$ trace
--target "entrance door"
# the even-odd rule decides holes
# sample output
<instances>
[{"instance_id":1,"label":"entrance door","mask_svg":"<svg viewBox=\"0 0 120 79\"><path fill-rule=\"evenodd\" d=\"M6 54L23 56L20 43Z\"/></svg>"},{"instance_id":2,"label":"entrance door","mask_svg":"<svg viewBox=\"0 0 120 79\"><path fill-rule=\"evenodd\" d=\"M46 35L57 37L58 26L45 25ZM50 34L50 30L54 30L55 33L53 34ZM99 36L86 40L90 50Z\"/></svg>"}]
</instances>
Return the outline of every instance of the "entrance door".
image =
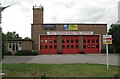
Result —
<instances>
[{"instance_id":1,"label":"entrance door","mask_svg":"<svg viewBox=\"0 0 120 79\"><path fill-rule=\"evenodd\" d=\"M48 46L49 44L49 49L48 50L49 54L57 54L57 36L49 36L48 40L49 38L49 43Z\"/></svg>"},{"instance_id":2,"label":"entrance door","mask_svg":"<svg viewBox=\"0 0 120 79\"><path fill-rule=\"evenodd\" d=\"M48 54L48 36L46 35L47 36L43 35L45 36L40 36L40 54Z\"/></svg>"},{"instance_id":3,"label":"entrance door","mask_svg":"<svg viewBox=\"0 0 120 79\"><path fill-rule=\"evenodd\" d=\"M71 36L65 35L67 36L62 36L62 53L65 54L75 54L79 53L79 36Z\"/></svg>"},{"instance_id":4,"label":"entrance door","mask_svg":"<svg viewBox=\"0 0 120 79\"><path fill-rule=\"evenodd\" d=\"M83 48L84 52L89 54L92 53L99 53L99 36L98 35L90 36L86 36L88 35L84 36L83 37Z\"/></svg>"},{"instance_id":5,"label":"entrance door","mask_svg":"<svg viewBox=\"0 0 120 79\"><path fill-rule=\"evenodd\" d=\"M83 36L83 49L85 53L91 53L91 41L90 36Z\"/></svg>"},{"instance_id":6,"label":"entrance door","mask_svg":"<svg viewBox=\"0 0 120 79\"><path fill-rule=\"evenodd\" d=\"M40 54L56 54L57 52L57 36L52 36L42 35L44 36L40 36Z\"/></svg>"},{"instance_id":7,"label":"entrance door","mask_svg":"<svg viewBox=\"0 0 120 79\"><path fill-rule=\"evenodd\" d=\"M92 36L91 39L92 45L91 52L94 53L99 53L99 36Z\"/></svg>"}]
</instances>

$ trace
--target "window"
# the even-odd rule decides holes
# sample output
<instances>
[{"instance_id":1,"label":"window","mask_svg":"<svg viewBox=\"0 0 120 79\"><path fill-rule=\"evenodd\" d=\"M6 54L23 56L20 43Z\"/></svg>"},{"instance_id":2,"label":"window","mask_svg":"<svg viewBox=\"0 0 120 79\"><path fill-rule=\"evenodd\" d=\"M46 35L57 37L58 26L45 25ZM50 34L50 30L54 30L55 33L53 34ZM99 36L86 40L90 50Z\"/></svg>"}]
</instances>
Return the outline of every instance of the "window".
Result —
<instances>
[{"instance_id":1,"label":"window","mask_svg":"<svg viewBox=\"0 0 120 79\"><path fill-rule=\"evenodd\" d=\"M92 39L92 43L94 43L94 39Z\"/></svg>"},{"instance_id":2,"label":"window","mask_svg":"<svg viewBox=\"0 0 120 79\"><path fill-rule=\"evenodd\" d=\"M21 42L18 43L21 44Z\"/></svg>"},{"instance_id":3,"label":"window","mask_svg":"<svg viewBox=\"0 0 120 79\"><path fill-rule=\"evenodd\" d=\"M57 40L54 40L54 43L57 43Z\"/></svg>"},{"instance_id":4,"label":"window","mask_svg":"<svg viewBox=\"0 0 120 79\"><path fill-rule=\"evenodd\" d=\"M96 40L96 43L99 43L99 40Z\"/></svg>"},{"instance_id":5,"label":"window","mask_svg":"<svg viewBox=\"0 0 120 79\"><path fill-rule=\"evenodd\" d=\"M51 44L49 48L52 49L52 45Z\"/></svg>"},{"instance_id":6,"label":"window","mask_svg":"<svg viewBox=\"0 0 120 79\"><path fill-rule=\"evenodd\" d=\"M49 48L47 47L49 46L45 45L45 49Z\"/></svg>"},{"instance_id":7,"label":"window","mask_svg":"<svg viewBox=\"0 0 120 79\"><path fill-rule=\"evenodd\" d=\"M62 45L63 50L65 47L65 45Z\"/></svg>"},{"instance_id":8,"label":"window","mask_svg":"<svg viewBox=\"0 0 120 79\"><path fill-rule=\"evenodd\" d=\"M45 43L47 43L47 40L45 40Z\"/></svg>"},{"instance_id":9,"label":"window","mask_svg":"<svg viewBox=\"0 0 120 79\"><path fill-rule=\"evenodd\" d=\"M83 48L86 48L86 45L84 45Z\"/></svg>"},{"instance_id":10,"label":"window","mask_svg":"<svg viewBox=\"0 0 120 79\"><path fill-rule=\"evenodd\" d=\"M76 43L78 43L78 40L76 40Z\"/></svg>"},{"instance_id":11,"label":"window","mask_svg":"<svg viewBox=\"0 0 120 79\"><path fill-rule=\"evenodd\" d=\"M58 48L56 47L58 46L54 45L54 49Z\"/></svg>"},{"instance_id":12,"label":"window","mask_svg":"<svg viewBox=\"0 0 120 79\"><path fill-rule=\"evenodd\" d=\"M86 43L86 40L84 38L83 43Z\"/></svg>"},{"instance_id":13,"label":"window","mask_svg":"<svg viewBox=\"0 0 120 79\"><path fill-rule=\"evenodd\" d=\"M49 40L49 43L52 43L52 40Z\"/></svg>"},{"instance_id":14,"label":"window","mask_svg":"<svg viewBox=\"0 0 120 79\"><path fill-rule=\"evenodd\" d=\"M77 50L79 48L77 44L76 47Z\"/></svg>"},{"instance_id":15,"label":"window","mask_svg":"<svg viewBox=\"0 0 120 79\"><path fill-rule=\"evenodd\" d=\"M69 40L67 40L67 43L69 43Z\"/></svg>"},{"instance_id":16,"label":"window","mask_svg":"<svg viewBox=\"0 0 120 79\"><path fill-rule=\"evenodd\" d=\"M11 42L9 42L8 46L9 44L9 48L11 48Z\"/></svg>"},{"instance_id":17,"label":"window","mask_svg":"<svg viewBox=\"0 0 120 79\"><path fill-rule=\"evenodd\" d=\"M71 48L74 49L74 45L71 45Z\"/></svg>"},{"instance_id":18,"label":"window","mask_svg":"<svg viewBox=\"0 0 120 79\"><path fill-rule=\"evenodd\" d=\"M74 43L74 40L71 40L71 43Z\"/></svg>"},{"instance_id":19,"label":"window","mask_svg":"<svg viewBox=\"0 0 120 79\"><path fill-rule=\"evenodd\" d=\"M92 44L92 48L96 47L94 46L96 45Z\"/></svg>"},{"instance_id":20,"label":"window","mask_svg":"<svg viewBox=\"0 0 120 79\"><path fill-rule=\"evenodd\" d=\"M40 43L43 43L45 41L41 40L40 39ZM20 43L19 42L19 44L20 44Z\"/></svg>"},{"instance_id":21,"label":"window","mask_svg":"<svg viewBox=\"0 0 120 79\"><path fill-rule=\"evenodd\" d=\"M65 40L62 40L62 43L65 43Z\"/></svg>"},{"instance_id":22,"label":"window","mask_svg":"<svg viewBox=\"0 0 120 79\"><path fill-rule=\"evenodd\" d=\"M88 43L90 43L90 39L88 39Z\"/></svg>"},{"instance_id":23,"label":"window","mask_svg":"<svg viewBox=\"0 0 120 79\"><path fill-rule=\"evenodd\" d=\"M90 44L88 44L88 48L90 48Z\"/></svg>"},{"instance_id":24,"label":"window","mask_svg":"<svg viewBox=\"0 0 120 79\"><path fill-rule=\"evenodd\" d=\"M69 49L69 45L67 45L67 49Z\"/></svg>"},{"instance_id":25,"label":"window","mask_svg":"<svg viewBox=\"0 0 120 79\"><path fill-rule=\"evenodd\" d=\"M43 49L45 47L42 45L41 44L40 49Z\"/></svg>"},{"instance_id":26,"label":"window","mask_svg":"<svg viewBox=\"0 0 120 79\"><path fill-rule=\"evenodd\" d=\"M11 44L9 44L9 48L11 48Z\"/></svg>"},{"instance_id":27,"label":"window","mask_svg":"<svg viewBox=\"0 0 120 79\"><path fill-rule=\"evenodd\" d=\"M96 48L99 48L99 45L96 45Z\"/></svg>"}]
</instances>

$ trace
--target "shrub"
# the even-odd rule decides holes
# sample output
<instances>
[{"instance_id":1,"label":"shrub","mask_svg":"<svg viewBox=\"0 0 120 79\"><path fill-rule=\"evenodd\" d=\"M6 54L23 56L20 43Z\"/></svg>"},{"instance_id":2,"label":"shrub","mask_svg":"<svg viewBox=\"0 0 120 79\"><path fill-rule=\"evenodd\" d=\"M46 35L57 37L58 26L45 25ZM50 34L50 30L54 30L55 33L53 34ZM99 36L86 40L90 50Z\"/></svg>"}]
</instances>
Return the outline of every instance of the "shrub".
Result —
<instances>
[{"instance_id":1,"label":"shrub","mask_svg":"<svg viewBox=\"0 0 120 79\"><path fill-rule=\"evenodd\" d=\"M106 49L102 49L101 52L102 53L106 53Z\"/></svg>"},{"instance_id":2,"label":"shrub","mask_svg":"<svg viewBox=\"0 0 120 79\"><path fill-rule=\"evenodd\" d=\"M19 56L24 55L28 55L26 56L33 55L38 55L40 53L36 50L21 50L17 51L16 55L21 55Z\"/></svg>"},{"instance_id":3,"label":"shrub","mask_svg":"<svg viewBox=\"0 0 120 79\"><path fill-rule=\"evenodd\" d=\"M80 51L80 54L85 54L85 52L84 51Z\"/></svg>"}]
</instances>

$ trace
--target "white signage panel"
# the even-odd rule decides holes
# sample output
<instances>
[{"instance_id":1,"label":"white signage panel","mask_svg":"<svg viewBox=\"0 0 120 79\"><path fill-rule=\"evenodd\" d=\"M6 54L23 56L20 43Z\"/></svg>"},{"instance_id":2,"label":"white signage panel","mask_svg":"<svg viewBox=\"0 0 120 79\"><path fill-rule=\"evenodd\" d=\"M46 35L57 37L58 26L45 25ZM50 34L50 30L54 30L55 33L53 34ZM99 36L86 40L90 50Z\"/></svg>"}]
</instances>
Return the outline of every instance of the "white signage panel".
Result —
<instances>
[{"instance_id":1,"label":"white signage panel","mask_svg":"<svg viewBox=\"0 0 120 79\"><path fill-rule=\"evenodd\" d=\"M48 30L47 35L93 35L93 32L91 31L49 31Z\"/></svg>"}]
</instances>

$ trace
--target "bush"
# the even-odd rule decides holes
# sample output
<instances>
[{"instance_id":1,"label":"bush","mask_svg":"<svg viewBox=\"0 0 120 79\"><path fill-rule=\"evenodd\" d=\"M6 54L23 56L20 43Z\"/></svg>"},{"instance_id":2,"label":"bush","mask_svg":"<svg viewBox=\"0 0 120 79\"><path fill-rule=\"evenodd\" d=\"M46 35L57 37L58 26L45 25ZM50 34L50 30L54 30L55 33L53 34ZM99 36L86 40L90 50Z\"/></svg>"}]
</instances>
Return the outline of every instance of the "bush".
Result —
<instances>
[{"instance_id":1,"label":"bush","mask_svg":"<svg viewBox=\"0 0 120 79\"><path fill-rule=\"evenodd\" d=\"M80 54L85 54L85 52L84 51L80 51Z\"/></svg>"},{"instance_id":2,"label":"bush","mask_svg":"<svg viewBox=\"0 0 120 79\"><path fill-rule=\"evenodd\" d=\"M3 54L8 55L12 55L13 51L7 51Z\"/></svg>"},{"instance_id":3,"label":"bush","mask_svg":"<svg viewBox=\"0 0 120 79\"><path fill-rule=\"evenodd\" d=\"M102 53L106 53L106 49L102 49L101 52Z\"/></svg>"},{"instance_id":4,"label":"bush","mask_svg":"<svg viewBox=\"0 0 120 79\"><path fill-rule=\"evenodd\" d=\"M40 53L36 50L20 50L16 52L16 55L20 55L18 56L24 55L28 55L26 56L33 55L38 55Z\"/></svg>"}]
</instances>

